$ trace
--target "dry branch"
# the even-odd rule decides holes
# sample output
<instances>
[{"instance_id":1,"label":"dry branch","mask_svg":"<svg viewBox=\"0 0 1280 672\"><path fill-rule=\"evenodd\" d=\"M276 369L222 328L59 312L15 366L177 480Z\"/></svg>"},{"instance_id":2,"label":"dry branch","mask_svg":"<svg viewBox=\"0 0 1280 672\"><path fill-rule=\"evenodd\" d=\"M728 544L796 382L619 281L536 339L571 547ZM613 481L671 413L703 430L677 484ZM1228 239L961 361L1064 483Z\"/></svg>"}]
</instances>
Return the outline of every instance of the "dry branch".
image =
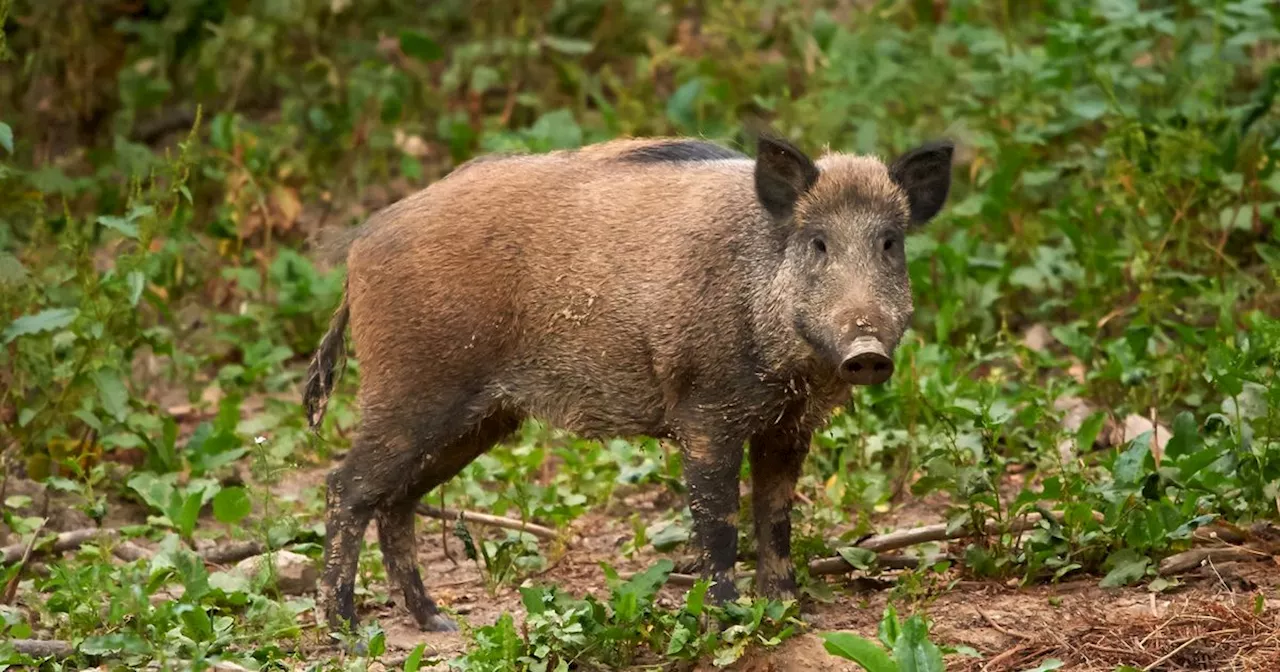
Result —
<instances>
[{"instance_id":1,"label":"dry branch","mask_svg":"<svg viewBox=\"0 0 1280 672\"><path fill-rule=\"evenodd\" d=\"M77 548L94 539L111 539L118 536L118 531L110 528L87 528L59 533L47 547L41 544L37 544L31 548L38 552L47 552L58 553ZM4 556L0 560L4 565L11 565L22 559L29 544L14 544L1 548L0 553Z\"/></svg>"},{"instance_id":2,"label":"dry branch","mask_svg":"<svg viewBox=\"0 0 1280 672\"><path fill-rule=\"evenodd\" d=\"M201 552L200 555L205 562L212 564L229 564L265 553L267 549L261 542L254 541L232 543L225 545L211 548Z\"/></svg>"},{"instance_id":3,"label":"dry branch","mask_svg":"<svg viewBox=\"0 0 1280 672\"><path fill-rule=\"evenodd\" d=\"M11 639L6 642L13 646L16 652L25 655L39 658L52 657L61 659L70 657L75 654L75 647L66 641L57 640Z\"/></svg>"},{"instance_id":4,"label":"dry branch","mask_svg":"<svg viewBox=\"0 0 1280 672\"><path fill-rule=\"evenodd\" d=\"M1195 548L1168 557L1160 562L1158 573L1162 576L1167 576L1182 573L1196 569L1206 561L1215 563L1264 560L1273 557L1267 553L1247 547L1226 546L1210 548Z\"/></svg>"},{"instance_id":5,"label":"dry branch","mask_svg":"<svg viewBox=\"0 0 1280 672\"><path fill-rule=\"evenodd\" d=\"M23 559L28 548L33 548L35 553L60 553L76 549L92 541L99 541L119 538L119 530L111 528L86 528L60 533L50 542L33 544L16 544L0 548L1 561L5 565L10 565ZM264 553L266 549L262 543L257 541L231 543L208 549L199 553L200 557L206 562L212 564L229 564ZM152 552L129 541L124 541L115 545L112 552L116 557L126 561L131 561L152 557Z\"/></svg>"},{"instance_id":6,"label":"dry branch","mask_svg":"<svg viewBox=\"0 0 1280 672\"><path fill-rule=\"evenodd\" d=\"M419 503L416 510L419 514L431 518L448 521L456 520L460 515L464 521L481 525L485 525L507 529L527 532L537 537L549 540L556 540L559 536L555 530L541 525L493 515L466 511L458 511L440 508Z\"/></svg>"},{"instance_id":7,"label":"dry branch","mask_svg":"<svg viewBox=\"0 0 1280 672\"><path fill-rule=\"evenodd\" d=\"M847 573L855 569L840 556L815 560L809 563L808 570L811 576L834 575ZM920 565L920 559L896 554L877 556L874 564L881 569L915 569ZM700 577L695 575L682 573L673 573L668 576L667 583L674 586L688 587L694 585ZM754 572L748 571L735 574L735 578L749 579L754 577ZM635 574L628 574L623 577L629 578Z\"/></svg>"}]
</instances>

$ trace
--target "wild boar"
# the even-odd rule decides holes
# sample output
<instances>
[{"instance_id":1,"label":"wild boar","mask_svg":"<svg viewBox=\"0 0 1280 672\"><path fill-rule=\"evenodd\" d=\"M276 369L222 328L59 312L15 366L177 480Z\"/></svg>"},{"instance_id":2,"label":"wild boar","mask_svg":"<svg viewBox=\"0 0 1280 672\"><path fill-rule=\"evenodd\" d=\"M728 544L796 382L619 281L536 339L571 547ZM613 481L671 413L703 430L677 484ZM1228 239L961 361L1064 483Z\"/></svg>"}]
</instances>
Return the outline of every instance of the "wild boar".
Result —
<instances>
[{"instance_id":1,"label":"wild boar","mask_svg":"<svg viewBox=\"0 0 1280 672\"><path fill-rule=\"evenodd\" d=\"M345 296L310 366L304 398L310 423L316 427L333 386L335 365L345 356L344 331L348 323L361 368L361 426L349 454L327 477L326 545L319 600L333 628L355 625L353 588L364 530L374 517L389 580L423 630L454 629L424 588L415 559L414 512L417 501L533 416L586 437L649 436L674 440L682 449L694 527L693 544L713 600L733 599L741 461L748 445L758 557L756 586L765 595L786 596L796 589L790 553L791 499L813 433L850 394L850 385L883 384L893 373L892 354L914 313L903 236L938 213L949 193L953 148L946 140L921 146L890 161L838 152L813 160L786 140L763 132L754 159L707 141L673 138L618 140L568 151L477 159L371 217L349 244Z\"/></svg>"}]
</instances>

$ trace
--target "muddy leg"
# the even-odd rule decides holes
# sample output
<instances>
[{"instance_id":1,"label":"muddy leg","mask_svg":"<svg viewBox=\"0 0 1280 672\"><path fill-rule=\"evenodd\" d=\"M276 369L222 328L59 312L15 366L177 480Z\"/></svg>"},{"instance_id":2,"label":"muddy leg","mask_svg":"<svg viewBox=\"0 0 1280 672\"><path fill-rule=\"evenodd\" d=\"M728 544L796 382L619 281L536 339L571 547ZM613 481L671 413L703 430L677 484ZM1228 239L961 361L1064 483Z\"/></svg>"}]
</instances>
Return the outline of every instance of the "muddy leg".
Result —
<instances>
[{"instance_id":1,"label":"muddy leg","mask_svg":"<svg viewBox=\"0 0 1280 672\"><path fill-rule=\"evenodd\" d=\"M791 511L794 492L809 445L808 436L793 432L773 431L753 437L750 443L750 451L752 482L752 503L758 554L756 580L757 590L764 596L783 599L794 598L797 588L791 554Z\"/></svg>"},{"instance_id":2,"label":"muddy leg","mask_svg":"<svg viewBox=\"0 0 1280 672\"><path fill-rule=\"evenodd\" d=\"M714 603L736 600L737 592L733 582L733 570L737 552L737 519L739 511L739 476L743 453L743 443L724 436L715 436L704 433L696 433L682 441L691 512L694 526L693 545L698 555L702 575L714 581L709 593Z\"/></svg>"},{"instance_id":3,"label":"muddy leg","mask_svg":"<svg viewBox=\"0 0 1280 672\"><path fill-rule=\"evenodd\" d=\"M518 428L520 418L506 415L487 418L476 428L449 445L426 448L412 478L413 486L405 489L402 498L379 508L377 515L379 541L389 581L403 596L405 606L422 631L454 631L457 625L440 613L437 605L426 591L416 558L415 515L416 504L430 491L454 476L471 461Z\"/></svg>"},{"instance_id":4,"label":"muddy leg","mask_svg":"<svg viewBox=\"0 0 1280 672\"><path fill-rule=\"evenodd\" d=\"M423 631L455 631L458 627L451 620L441 614L435 602L427 593L423 584L416 559L415 521L415 500L409 500L405 503L380 510L376 515L380 545L389 582L401 592L406 608Z\"/></svg>"},{"instance_id":5,"label":"muddy leg","mask_svg":"<svg viewBox=\"0 0 1280 672\"><path fill-rule=\"evenodd\" d=\"M329 626L335 630L354 629L356 625L354 601L354 585L364 533L373 514L372 502L366 498L367 492L353 476L352 463L349 459L331 471L327 478L326 511L326 533L323 570L319 598L319 602Z\"/></svg>"}]
</instances>

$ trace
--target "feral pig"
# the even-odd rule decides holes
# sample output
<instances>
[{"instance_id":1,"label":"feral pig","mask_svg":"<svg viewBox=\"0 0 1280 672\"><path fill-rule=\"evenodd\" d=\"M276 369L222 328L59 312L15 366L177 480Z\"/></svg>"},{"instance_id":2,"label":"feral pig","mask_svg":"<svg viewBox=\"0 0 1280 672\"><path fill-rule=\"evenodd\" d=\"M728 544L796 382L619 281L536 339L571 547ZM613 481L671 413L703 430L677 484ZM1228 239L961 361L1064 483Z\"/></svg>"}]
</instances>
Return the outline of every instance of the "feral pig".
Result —
<instances>
[{"instance_id":1,"label":"feral pig","mask_svg":"<svg viewBox=\"0 0 1280 672\"><path fill-rule=\"evenodd\" d=\"M478 159L373 216L349 244L346 295L311 365L304 401L314 428L332 388L348 322L361 368L361 427L348 456L328 475L325 554L320 598L332 628L355 625L353 587L366 525L374 518L388 577L423 630L453 629L426 592L415 560L414 513L418 500L533 416L586 437L648 436L673 439L682 448L701 575L713 579L712 600L733 599L741 461L748 445L758 557L757 589L768 596L794 593L790 520L793 492L812 434L849 395L851 385L882 384L894 371L891 356L914 312L903 247L904 235L939 212L950 188L952 145L942 141L914 149L886 165L876 158L831 152L814 161L787 141L762 133L754 159L708 142L688 139L627 139L563 152Z\"/></svg>"}]
</instances>

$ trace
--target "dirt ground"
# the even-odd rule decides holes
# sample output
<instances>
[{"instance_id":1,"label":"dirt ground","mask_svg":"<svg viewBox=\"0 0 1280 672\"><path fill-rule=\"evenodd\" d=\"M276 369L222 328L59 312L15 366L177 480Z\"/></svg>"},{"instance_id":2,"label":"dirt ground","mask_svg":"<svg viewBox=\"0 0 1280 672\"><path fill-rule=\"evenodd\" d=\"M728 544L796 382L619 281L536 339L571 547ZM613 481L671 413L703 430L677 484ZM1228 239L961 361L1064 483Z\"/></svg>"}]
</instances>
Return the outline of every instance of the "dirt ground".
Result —
<instances>
[{"instance_id":1,"label":"dirt ground","mask_svg":"<svg viewBox=\"0 0 1280 672\"><path fill-rule=\"evenodd\" d=\"M1064 662L1061 671L1112 672L1121 664L1145 671L1280 671L1280 565L1273 561L1206 566L1182 577L1183 585L1158 595L1144 587L1102 590L1095 576L1065 583L1021 588L996 581L971 581L956 574L950 590L939 584L932 597L917 604L933 621L932 638L940 644L967 645L982 654L981 660L959 654L947 657L948 670L1014 672L1031 669L1054 657ZM816 633L847 630L873 639L894 577L889 572L873 582L853 575L828 579L837 597L829 602L809 601L801 613L810 630L773 650L753 653L730 668L757 672L799 670L861 670L858 666L826 653ZM520 598L515 586L502 586L490 595L475 564L461 557L460 542L449 540L457 565L445 556L438 522L419 526L419 559L428 588L437 601L473 627L491 624L505 612L522 621ZM619 551L633 533L622 517L594 511L575 521L568 532L569 548L533 580L558 586L577 595L607 596L605 577L598 563L605 560L621 573L642 570L661 555L653 553L626 560ZM390 659L425 641L436 657L445 660L464 652L465 641L459 633L420 633L406 613L394 604L362 612L362 621L376 616L386 631ZM883 529L940 521L928 518L931 503L916 501L880 515L875 522ZM640 492L622 501L626 509L657 518L663 511L661 498ZM683 599L683 589L665 587L659 601L674 607ZM900 614L910 609L898 604Z\"/></svg>"},{"instance_id":2,"label":"dirt ground","mask_svg":"<svg viewBox=\"0 0 1280 672\"><path fill-rule=\"evenodd\" d=\"M901 615L923 610L933 622L932 639L939 644L973 647L982 657L948 656L948 671L1026 672L1053 658L1063 661L1062 671L1112 672L1121 664L1145 671L1280 671L1280 559L1260 561L1206 566L1181 577L1181 585L1160 594L1143 587L1102 590L1096 576L1053 585L1018 587L1015 582L969 580L955 569L928 588L910 593L918 599L894 603ZM606 561L621 573L643 570L662 555L651 550L627 560L620 551L633 534L626 518L633 511L648 521L658 519L678 504L667 490L655 487L616 497L608 507L581 516L561 537L568 542L560 554L545 545L549 566L532 580L555 585L575 595L608 596L600 561ZM889 571L872 580L855 574L825 578L836 597L828 602L809 600L801 612L809 630L772 650L754 652L728 669L763 671L861 669L824 651L817 633L847 630L873 639L895 575ZM450 535L449 544L457 564L445 556L440 522L420 519L418 557L430 594L460 620L473 627L492 624L504 613L511 613L519 624L524 614L515 585L501 585L490 594L475 563L463 558L461 543ZM427 642L431 656L445 661L463 652L467 641L458 633L421 633L391 594L391 603L366 607L359 615L362 623L376 617L387 633L387 660L399 660L420 643ZM935 523L942 503L929 498L908 501L873 518L878 531ZM297 469L272 488L282 502L314 500L326 468ZM122 502L106 522L109 527L144 520L145 511ZM51 517L50 531L85 527L83 516L68 506L68 515ZM683 600L683 589L667 586L659 597L664 606L676 606ZM373 585L374 594L388 594L386 585ZM10 495L22 491L16 480L8 486ZM377 540L371 525L366 540Z\"/></svg>"}]
</instances>

